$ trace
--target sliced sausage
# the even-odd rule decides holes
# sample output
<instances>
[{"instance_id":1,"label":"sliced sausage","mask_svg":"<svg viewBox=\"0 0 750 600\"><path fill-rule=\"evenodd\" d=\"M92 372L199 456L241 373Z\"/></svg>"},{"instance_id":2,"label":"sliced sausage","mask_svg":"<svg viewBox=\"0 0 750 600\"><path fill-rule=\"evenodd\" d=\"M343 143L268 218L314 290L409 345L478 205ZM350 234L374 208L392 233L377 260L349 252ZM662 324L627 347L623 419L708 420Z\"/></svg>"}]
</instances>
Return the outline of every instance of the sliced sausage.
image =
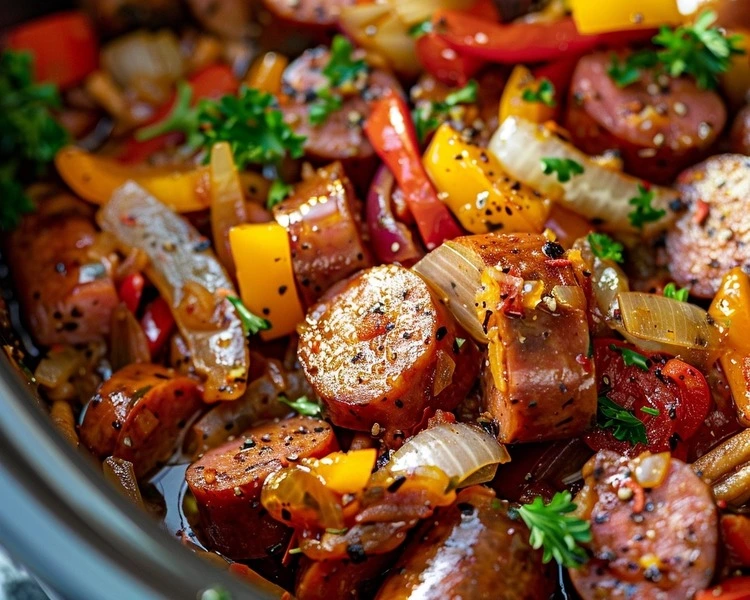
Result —
<instances>
[{"instance_id":1,"label":"sliced sausage","mask_svg":"<svg viewBox=\"0 0 750 600\"><path fill-rule=\"evenodd\" d=\"M343 7L355 4L354 0L264 0L265 6L278 17L299 26L309 26L328 27L336 25L339 16Z\"/></svg>"},{"instance_id":2,"label":"sliced sausage","mask_svg":"<svg viewBox=\"0 0 750 600\"><path fill-rule=\"evenodd\" d=\"M242 0L187 0L187 4L195 19L206 30L216 35L232 40L238 40L244 38L252 33L251 23L252 19L252 3Z\"/></svg>"},{"instance_id":3,"label":"sliced sausage","mask_svg":"<svg viewBox=\"0 0 750 600\"><path fill-rule=\"evenodd\" d=\"M109 249L103 248L103 238L96 230L87 207L74 198L62 195L40 203L39 210L23 219L18 229L9 236L8 256L17 291L31 330L39 343L45 345L87 343L104 339L109 332L112 314L119 301L105 257Z\"/></svg>"},{"instance_id":4,"label":"sliced sausage","mask_svg":"<svg viewBox=\"0 0 750 600\"><path fill-rule=\"evenodd\" d=\"M694 80L684 77L675 79L645 71L637 82L623 88L619 88L607 72L612 60L610 53L602 52L584 57L579 61L572 80L566 125L576 146L590 154L602 154L605 150L619 149L624 161L626 171L652 182L667 184L684 168L704 158L726 124L726 110L720 97L713 91L699 89Z\"/></svg>"},{"instance_id":5,"label":"sliced sausage","mask_svg":"<svg viewBox=\"0 0 750 600\"><path fill-rule=\"evenodd\" d=\"M344 100L342 108L330 114L325 122L319 125L312 125L309 120L310 104L316 100L316 91L329 83L322 71L329 61L330 54L326 48L320 47L306 51L288 66L283 75L283 91L289 98L289 102L281 106L286 120L298 134L306 136L305 151L310 158L327 163L338 160L343 160L348 172L351 167L366 168L362 163L375 163L374 150L363 130L363 125L370 112L370 102L390 90L401 90L398 82L394 77L382 70L372 70Z\"/></svg>"},{"instance_id":6,"label":"sliced sausage","mask_svg":"<svg viewBox=\"0 0 750 600\"><path fill-rule=\"evenodd\" d=\"M141 27L156 28L160 26L167 26L179 23L183 16L181 2L177 0L84 0L80 3L96 22L98 29L107 34L116 34L124 31Z\"/></svg>"},{"instance_id":7,"label":"sliced sausage","mask_svg":"<svg viewBox=\"0 0 750 600\"><path fill-rule=\"evenodd\" d=\"M392 553L386 554L366 556L363 560L355 562L351 560L330 560L314 561L304 558L300 567L295 588L295 599L300 600L331 600L341 598L346 598L352 600L361 600L372 598L381 582L383 574L395 559Z\"/></svg>"},{"instance_id":8,"label":"sliced sausage","mask_svg":"<svg viewBox=\"0 0 750 600\"><path fill-rule=\"evenodd\" d=\"M197 502L200 516L201 529L209 546L234 560L262 558L279 553L290 532L286 527L269 516L260 503L260 495L263 484L268 475L303 458L320 458L339 448L331 426L325 421L302 417L287 420L267 423L250 429L236 439L210 451L188 468L186 475L187 483Z\"/></svg>"},{"instance_id":9,"label":"sliced sausage","mask_svg":"<svg viewBox=\"0 0 750 600\"><path fill-rule=\"evenodd\" d=\"M374 425L385 434L388 443L397 444L413 431L435 409L451 410L465 397L476 378L479 364L478 350L419 276L404 267L391 265L372 268L356 276L325 297L309 311L306 323L300 326L299 358L308 379L316 393L323 401L333 422L337 425L359 431L371 431Z\"/></svg>"},{"instance_id":10,"label":"sliced sausage","mask_svg":"<svg viewBox=\"0 0 750 600\"><path fill-rule=\"evenodd\" d=\"M718 536L717 511L709 487L695 475L689 466L674 458L670 459L666 477L656 488L644 489L635 481L637 461L623 457L609 451L600 451L584 468L585 486L575 501L589 508L583 518L590 518L592 538L590 546L594 558L578 569L570 569L570 577L583 600L606 598L621 600L637 598L641 600L681 600L692 598L696 592L707 587L714 574Z\"/></svg>"},{"instance_id":11,"label":"sliced sausage","mask_svg":"<svg viewBox=\"0 0 750 600\"><path fill-rule=\"evenodd\" d=\"M734 119L730 133L730 145L732 152L745 155L750 155L750 105L747 105L738 112Z\"/></svg>"},{"instance_id":12,"label":"sliced sausage","mask_svg":"<svg viewBox=\"0 0 750 600\"><path fill-rule=\"evenodd\" d=\"M372 264L369 251L361 238L361 208L351 183L344 173L340 161L325 168L321 168L311 177L297 185L292 196L273 208L275 219L288 230L295 278L299 292L308 307L335 283Z\"/></svg>"},{"instance_id":13,"label":"sliced sausage","mask_svg":"<svg viewBox=\"0 0 750 600\"><path fill-rule=\"evenodd\" d=\"M81 440L96 455L103 458L111 455L132 462L137 476L141 477L169 458L175 450L181 432L202 407L202 401L198 381L184 377L174 377L173 372L158 365L148 364L131 364L118 371L103 385L88 405L80 430Z\"/></svg>"},{"instance_id":14,"label":"sliced sausage","mask_svg":"<svg viewBox=\"0 0 750 600\"><path fill-rule=\"evenodd\" d=\"M692 295L709 298L715 295L724 274L733 267L740 266L750 272L750 220L747 215L750 208L750 158L740 155L727 154L713 157L681 174L677 181L683 203L689 208L667 235L666 245L672 277L681 286L688 286Z\"/></svg>"},{"instance_id":15,"label":"sliced sausage","mask_svg":"<svg viewBox=\"0 0 750 600\"><path fill-rule=\"evenodd\" d=\"M548 600L555 588L550 567L542 565L542 552L532 549L529 543L529 531L522 522L509 516L507 502L496 499L492 491L484 487L476 486L461 491L453 505L437 513L412 540L377 595L377 600L441 600L459 598L478 600Z\"/></svg>"},{"instance_id":16,"label":"sliced sausage","mask_svg":"<svg viewBox=\"0 0 750 600\"><path fill-rule=\"evenodd\" d=\"M596 416L597 396L592 363L587 357L589 345L586 296L577 279L575 266L559 244L550 242L542 235L532 234L497 235L489 234L459 238L453 242L479 256L485 265L495 265L493 278L499 278L495 286L486 286L478 297L478 316L485 326L490 340L489 348L490 360L485 361L482 380L484 406L498 425L500 440L506 443L539 441L574 437L589 427ZM530 298L524 298L525 281L529 286Z\"/></svg>"}]
</instances>

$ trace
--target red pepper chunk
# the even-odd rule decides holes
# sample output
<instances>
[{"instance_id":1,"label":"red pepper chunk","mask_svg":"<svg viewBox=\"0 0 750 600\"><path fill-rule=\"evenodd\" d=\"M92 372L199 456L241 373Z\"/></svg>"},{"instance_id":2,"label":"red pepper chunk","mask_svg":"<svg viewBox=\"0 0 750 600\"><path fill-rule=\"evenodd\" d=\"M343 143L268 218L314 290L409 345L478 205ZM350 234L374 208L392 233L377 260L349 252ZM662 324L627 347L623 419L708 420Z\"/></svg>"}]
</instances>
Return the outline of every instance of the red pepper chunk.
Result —
<instances>
[{"instance_id":1,"label":"red pepper chunk","mask_svg":"<svg viewBox=\"0 0 750 600\"><path fill-rule=\"evenodd\" d=\"M139 308L145 284L145 279L141 273L133 273L124 277L118 288L118 295L120 299L130 311L135 314Z\"/></svg>"},{"instance_id":2,"label":"red pepper chunk","mask_svg":"<svg viewBox=\"0 0 750 600\"><path fill-rule=\"evenodd\" d=\"M696 594L695 600L746 600L750 599L750 577L736 577L738 578L729 579L714 587L707 590L701 591Z\"/></svg>"},{"instance_id":3,"label":"red pepper chunk","mask_svg":"<svg viewBox=\"0 0 750 600\"><path fill-rule=\"evenodd\" d=\"M153 358L161 350L169 338L175 326L175 323L170 306L161 296L147 305L141 320L141 325L147 338L150 352Z\"/></svg>"},{"instance_id":4,"label":"red pepper chunk","mask_svg":"<svg viewBox=\"0 0 750 600\"><path fill-rule=\"evenodd\" d=\"M393 174L402 190L408 206L414 218L423 241L428 250L432 250L443 242L462 235L462 231L451 215L448 209L439 199L422 165L413 123L407 105L401 97L392 94L374 102L371 114L364 127L365 132L376 152Z\"/></svg>"}]
</instances>

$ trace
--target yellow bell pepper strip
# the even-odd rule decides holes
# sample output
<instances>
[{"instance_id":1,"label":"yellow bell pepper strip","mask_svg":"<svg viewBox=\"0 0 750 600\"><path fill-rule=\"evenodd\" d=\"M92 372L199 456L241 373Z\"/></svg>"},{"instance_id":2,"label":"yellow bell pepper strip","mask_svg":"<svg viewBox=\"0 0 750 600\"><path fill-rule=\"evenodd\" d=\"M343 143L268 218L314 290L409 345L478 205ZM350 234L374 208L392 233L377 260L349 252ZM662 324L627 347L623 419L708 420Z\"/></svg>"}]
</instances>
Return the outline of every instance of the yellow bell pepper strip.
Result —
<instances>
[{"instance_id":1,"label":"yellow bell pepper strip","mask_svg":"<svg viewBox=\"0 0 750 600\"><path fill-rule=\"evenodd\" d=\"M357 450L347 452L334 452L320 459L303 460L303 464L310 467L319 476L325 481L325 486L339 494L355 494L364 489L369 480L377 458L377 451L373 448Z\"/></svg>"},{"instance_id":2,"label":"yellow bell pepper strip","mask_svg":"<svg viewBox=\"0 0 750 600\"><path fill-rule=\"evenodd\" d=\"M210 205L210 176L209 167L205 166L182 169L126 165L111 158L92 154L72 146L59 150L55 158L55 165L61 177L76 194L85 200L98 205L103 205L109 200L113 192L128 180L134 181L174 211L181 213L192 212L207 209ZM243 191L253 200L264 203L270 183L260 175L248 172L240 175Z\"/></svg>"},{"instance_id":3,"label":"yellow bell pepper strip","mask_svg":"<svg viewBox=\"0 0 750 600\"><path fill-rule=\"evenodd\" d=\"M439 195L464 228L473 233L485 233L498 230L504 233L525 232L542 233L551 208L551 200L542 197L525 185L509 177L498 160L491 154L476 146L468 144L446 123L438 128L423 158L424 167Z\"/></svg>"},{"instance_id":4,"label":"yellow bell pepper strip","mask_svg":"<svg viewBox=\"0 0 750 600\"><path fill-rule=\"evenodd\" d=\"M745 426L750 426L750 338L747 333L750 329L750 280L740 267L735 267L725 275L718 291L708 311L710 316L725 330L724 345L726 350L718 360L727 379L740 420Z\"/></svg>"},{"instance_id":5,"label":"yellow bell pepper strip","mask_svg":"<svg viewBox=\"0 0 750 600\"><path fill-rule=\"evenodd\" d=\"M236 269L236 275L243 303L250 311L270 321L270 328L260 333L262 339L266 341L287 335L294 332L298 323L304 319L304 313L296 290L287 230L275 222L271 223L245 224L234 227L229 232L230 245Z\"/></svg>"},{"instance_id":6,"label":"yellow bell pepper strip","mask_svg":"<svg viewBox=\"0 0 750 600\"><path fill-rule=\"evenodd\" d=\"M535 78L529 69L522 65L516 65L513 70L504 89L499 106L499 122L502 123L508 116L516 116L540 124L555 118L556 114L556 103L553 97L545 103L541 98L537 101L529 100L529 94L538 96L543 82Z\"/></svg>"},{"instance_id":7,"label":"yellow bell pepper strip","mask_svg":"<svg viewBox=\"0 0 750 600\"><path fill-rule=\"evenodd\" d=\"M289 61L284 55L274 52L266 52L254 61L250 69L246 78L246 83L248 87L257 89L271 94L277 96L280 94L282 85L282 75L287 66Z\"/></svg>"},{"instance_id":8,"label":"yellow bell pepper strip","mask_svg":"<svg viewBox=\"0 0 750 600\"><path fill-rule=\"evenodd\" d=\"M234 273L235 269L229 244L229 231L233 227L244 223L248 221L244 196L233 158L231 147L228 142L219 142L212 147L210 158L210 181L211 213L210 217L214 246L217 256L229 273Z\"/></svg>"},{"instance_id":9,"label":"yellow bell pepper strip","mask_svg":"<svg viewBox=\"0 0 750 600\"><path fill-rule=\"evenodd\" d=\"M683 23L686 16L680 13L677 0L629 0L625 2L601 2L601 0L570 0L572 14L578 30L582 34L591 34L629 29L658 27L662 25L675 25Z\"/></svg>"}]
</instances>

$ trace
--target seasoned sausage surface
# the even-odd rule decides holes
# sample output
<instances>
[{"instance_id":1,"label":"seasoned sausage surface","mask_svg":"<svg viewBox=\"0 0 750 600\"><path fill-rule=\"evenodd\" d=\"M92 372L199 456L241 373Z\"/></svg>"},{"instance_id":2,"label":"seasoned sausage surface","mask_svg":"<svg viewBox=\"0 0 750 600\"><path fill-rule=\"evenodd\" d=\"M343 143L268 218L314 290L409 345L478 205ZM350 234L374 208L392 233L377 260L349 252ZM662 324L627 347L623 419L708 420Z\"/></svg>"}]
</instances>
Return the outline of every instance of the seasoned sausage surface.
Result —
<instances>
[{"instance_id":1,"label":"seasoned sausage surface","mask_svg":"<svg viewBox=\"0 0 750 600\"><path fill-rule=\"evenodd\" d=\"M453 505L436 513L436 518L428 520L409 545L378 593L377 600L440 600L460 598L479 600L547 600L555 589L550 567L542 565L542 553L529 545L529 531L520 519L512 519L508 513L508 504L495 498L494 493L483 487L475 486L461 491Z\"/></svg>"},{"instance_id":2,"label":"seasoned sausage surface","mask_svg":"<svg viewBox=\"0 0 750 600\"><path fill-rule=\"evenodd\" d=\"M265 7L277 16L298 26L325 26L329 27L336 24L342 8L349 5L354 4L354 0L264 0Z\"/></svg>"},{"instance_id":3,"label":"seasoned sausage surface","mask_svg":"<svg viewBox=\"0 0 750 600\"><path fill-rule=\"evenodd\" d=\"M734 154L726 154L713 157L681 174L676 182L683 202L689 208L667 235L666 242L670 271L675 281L681 286L688 286L692 295L709 298L715 294L724 274L734 267L739 266L750 272L750 158Z\"/></svg>"},{"instance_id":4,"label":"seasoned sausage surface","mask_svg":"<svg viewBox=\"0 0 750 600\"><path fill-rule=\"evenodd\" d=\"M652 182L669 184L680 170L702 159L723 130L726 122L726 110L720 97L713 91L699 89L692 78L663 79L651 72L644 72L637 82L620 89L607 72L612 60L611 53L602 52L583 57L579 62L572 79L566 125L577 147L590 154L601 154L607 150L618 149L624 160L626 171Z\"/></svg>"},{"instance_id":5,"label":"seasoned sausage surface","mask_svg":"<svg viewBox=\"0 0 750 600\"><path fill-rule=\"evenodd\" d=\"M143 476L168 459L174 451L181 432L198 412L202 404L198 381L184 377L175 377L173 372L158 365L148 364L131 364L114 373L101 387L97 394L89 403L80 430L82 442L97 456L104 458L111 455L132 462L137 476Z\"/></svg>"},{"instance_id":6,"label":"seasoned sausage surface","mask_svg":"<svg viewBox=\"0 0 750 600\"><path fill-rule=\"evenodd\" d=\"M303 417L268 423L250 429L236 439L206 453L188 468L185 479L198 504L202 531L210 546L233 560L262 558L283 552L283 541L288 538L289 528L271 518L260 504L260 494L264 481L269 474L303 458L319 458L339 448L331 426L325 421Z\"/></svg>"},{"instance_id":7,"label":"seasoned sausage surface","mask_svg":"<svg viewBox=\"0 0 750 600\"><path fill-rule=\"evenodd\" d=\"M591 550L594 558L578 569L570 569L570 577L583 600L606 598L614 600L684 600L707 587L714 574L718 537L717 510L709 487L695 475L689 466L673 457L670 461L665 479L654 489L644 489L634 479L638 463L609 451L600 451L583 469L586 485L575 501L588 508L592 535Z\"/></svg>"},{"instance_id":8,"label":"seasoned sausage surface","mask_svg":"<svg viewBox=\"0 0 750 600\"><path fill-rule=\"evenodd\" d=\"M476 378L479 362L477 348L417 274L400 266L391 265L372 268L363 272L327 295L309 311L306 323L300 326L299 358L307 377L316 393L324 402L332 421L339 426L361 431L371 431L375 425L392 442L403 441L435 409L451 410L464 398Z\"/></svg>"}]
</instances>

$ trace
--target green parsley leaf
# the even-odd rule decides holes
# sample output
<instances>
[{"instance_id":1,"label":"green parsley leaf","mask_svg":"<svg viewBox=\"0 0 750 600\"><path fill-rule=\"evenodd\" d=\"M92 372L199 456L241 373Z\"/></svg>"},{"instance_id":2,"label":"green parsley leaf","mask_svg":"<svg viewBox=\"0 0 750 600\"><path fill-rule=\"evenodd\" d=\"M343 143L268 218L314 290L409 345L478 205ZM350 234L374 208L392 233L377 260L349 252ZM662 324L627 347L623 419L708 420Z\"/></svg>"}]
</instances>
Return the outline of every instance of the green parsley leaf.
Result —
<instances>
[{"instance_id":1,"label":"green parsley leaf","mask_svg":"<svg viewBox=\"0 0 750 600\"><path fill-rule=\"evenodd\" d=\"M584 168L581 164L574 160L566 158L545 157L541 159L542 169L544 174L548 175L556 173L558 182L563 183L570 181L573 176L584 174Z\"/></svg>"},{"instance_id":2,"label":"green parsley leaf","mask_svg":"<svg viewBox=\"0 0 750 600\"><path fill-rule=\"evenodd\" d=\"M354 47L346 37L341 35L336 35L332 40L330 52L330 58L326 66L322 69L322 73L329 79L330 87L337 88L347 82L354 82L360 73L366 73L368 68L364 59L353 60L352 55L354 51Z\"/></svg>"},{"instance_id":3,"label":"green parsley leaf","mask_svg":"<svg viewBox=\"0 0 750 600\"><path fill-rule=\"evenodd\" d=\"M613 435L617 440L629 442L633 444L641 443L646 444L648 443L645 426L643 422L636 417L634 413L620 406L605 396L598 398L598 417L597 422L600 427L604 429L611 429Z\"/></svg>"},{"instance_id":4,"label":"green parsley leaf","mask_svg":"<svg viewBox=\"0 0 750 600\"><path fill-rule=\"evenodd\" d=\"M230 592L220 586L215 586L204 591L201 595L200 600L232 600L232 596Z\"/></svg>"},{"instance_id":5,"label":"green parsley leaf","mask_svg":"<svg viewBox=\"0 0 750 600\"><path fill-rule=\"evenodd\" d=\"M570 491L556 493L549 503L545 504L541 497L536 497L531 503L521 506L517 513L530 529L530 543L534 549L543 548L543 562L547 563L553 559L563 567L578 568L588 561L587 552L578 544L591 542L590 523L570 514L578 507L571 500Z\"/></svg>"},{"instance_id":6,"label":"green parsley leaf","mask_svg":"<svg viewBox=\"0 0 750 600\"><path fill-rule=\"evenodd\" d=\"M333 92L328 88L323 88L317 92L317 100L310 104L309 117L309 122L314 125L319 125L325 122L328 118L330 114L340 109L343 105L343 98L338 94Z\"/></svg>"},{"instance_id":7,"label":"green parsley leaf","mask_svg":"<svg viewBox=\"0 0 750 600\"><path fill-rule=\"evenodd\" d=\"M478 94L478 84L475 80L471 80L463 87L447 95L444 101L422 103L412 111L412 115L418 139L421 142L445 120L451 109L458 105L476 103Z\"/></svg>"},{"instance_id":8,"label":"green parsley leaf","mask_svg":"<svg viewBox=\"0 0 750 600\"><path fill-rule=\"evenodd\" d=\"M254 335L263 330L269 329L271 325L269 321L254 314L246 307L240 298L233 296L227 296L227 300L232 304L242 324L243 332L245 336Z\"/></svg>"},{"instance_id":9,"label":"green parsley leaf","mask_svg":"<svg viewBox=\"0 0 750 600\"><path fill-rule=\"evenodd\" d=\"M643 50L641 51L632 53L627 56L624 61L621 61L617 54L612 53L610 65L607 70L608 75L613 79L617 86L623 88L634 83L640 79L642 69L647 69L656 66L659 62L657 54L652 50Z\"/></svg>"},{"instance_id":10,"label":"green parsley leaf","mask_svg":"<svg viewBox=\"0 0 750 600\"><path fill-rule=\"evenodd\" d=\"M296 547L288 550L288 554L291 555L301 554L302 552L301 548L297 547Z\"/></svg>"},{"instance_id":11,"label":"green parsley leaf","mask_svg":"<svg viewBox=\"0 0 750 600\"><path fill-rule=\"evenodd\" d=\"M427 19L412 26L408 31L409 36L414 38L418 38L424 35L433 31L433 26L431 20Z\"/></svg>"},{"instance_id":12,"label":"green parsley leaf","mask_svg":"<svg viewBox=\"0 0 750 600\"><path fill-rule=\"evenodd\" d=\"M33 57L29 52L7 51L0 52L0 192L2 196L0 203L0 230L7 231L17 227L23 214L33 211L35 206L24 191L20 178L20 172L28 172L32 175L41 175L57 153L70 140L67 131L53 116L51 110L61 106L59 93L55 85L35 83L33 75Z\"/></svg>"},{"instance_id":13,"label":"green parsley leaf","mask_svg":"<svg viewBox=\"0 0 750 600\"><path fill-rule=\"evenodd\" d=\"M272 183L269 189L266 205L267 209L271 209L289 196L293 190L294 186L286 183L280 179L275 179Z\"/></svg>"},{"instance_id":14,"label":"green parsley leaf","mask_svg":"<svg viewBox=\"0 0 750 600\"><path fill-rule=\"evenodd\" d=\"M532 103L535 102L544 104L550 107L556 107L555 94L555 88L551 81L543 77L537 90L525 89L522 94L522 100Z\"/></svg>"},{"instance_id":15,"label":"green parsley leaf","mask_svg":"<svg viewBox=\"0 0 750 600\"><path fill-rule=\"evenodd\" d=\"M177 83L175 102L169 114L163 119L153 124L139 129L135 132L134 137L139 141L146 141L170 132L180 132L184 134L186 139L186 146L194 150L199 148L205 143L201 130L198 111L193 108L193 92L191 86L183 80Z\"/></svg>"},{"instance_id":16,"label":"green parsley leaf","mask_svg":"<svg viewBox=\"0 0 750 600\"><path fill-rule=\"evenodd\" d=\"M687 302L689 295L689 291L688 287L679 289L677 288L675 283L671 282L664 287L663 292L663 297L674 299L683 302Z\"/></svg>"},{"instance_id":17,"label":"green parsley leaf","mask_svg":"<svg viewBox=\"0 0 750 600\"><path fill-rule=\"evenodd\" d=\"M620 353L626 366L635 366L644 371L648 371L649 367L647 358L641 354L633 350L613 344L609 344L609 349Z\"/></svg>"},{"instance_id":18,"label":"green parsley leaf","mask_svg":"<svg viewBox=\"0 0 750 600\"><path fill-rule=\"evenodd\" d=\"M742 39L742 35L734 35L727 37L721 28L711 26L717 19L717 13L709 10L702 13L692 25L684 25L674 29L663 26L653 40L654 44L664 47L658 54L658 59L672 77L678 77L685 74L693 76L700 88L711 89L716 87L719 75L729 70L732 55L745 54L739 45Z\"/></svg>"},{"instance_id":19,"label":"green parsley leaf","mask_svg":"<svg viewBox=\"0 0 750 600\"><path fill-rule=\"evenodd\" d=\"M654 192L639 184L638 187L639 195L629 200L629 204L634 206L635 208L628 216L631 226L642 229L645 223L657 221L666 215L666 211L662 209L656 209L651 205L654 198Z\"/></svg>"},{"instance_id":20,"label":"green parsley leaf","mask_svg":"<svg viewBox=\"0 0 750 600\"><path fill-rule=\"evenodd\" d=\"M605 260L610 260L619 263L623 263L623 246L604 233L591 232L587 237L592 253L598 258Z\"/></svg>"},{"instance_id":21,"label":"green parsley leaf","mask_svg":"<svg viewBox=\"0 0 750 600\"><path fill-rule=\"evenodd\" d=\"M466 340L465 338L456 337L455 340L455 344L458 349L459 349L465 344Z\"/></svg>"},{"instance_id":22,"label":"green parsley leaf","mask_svg":"<svg viewBox=\"0 0 750 600\"><path fill-rule=\"evenodd\" d=\"M308 399L307 396L303 396L294 401L291 401L284 396L279 396L278 400L294 409L297 413L304 416L317 417L321 417L321 406L317 403Z\"/></svg>"},{"instance_id":23,"label":"green parsley leaf","mask_svg":"<svg viewBox=\"0 0 750 600\"><path fill-rule=\"evenodd\" d=\"M646 414L654 416L659 416L661 412L657 409L650 407L642 407L641 406L640 411Z\"/></svg>"}]
</instances>

